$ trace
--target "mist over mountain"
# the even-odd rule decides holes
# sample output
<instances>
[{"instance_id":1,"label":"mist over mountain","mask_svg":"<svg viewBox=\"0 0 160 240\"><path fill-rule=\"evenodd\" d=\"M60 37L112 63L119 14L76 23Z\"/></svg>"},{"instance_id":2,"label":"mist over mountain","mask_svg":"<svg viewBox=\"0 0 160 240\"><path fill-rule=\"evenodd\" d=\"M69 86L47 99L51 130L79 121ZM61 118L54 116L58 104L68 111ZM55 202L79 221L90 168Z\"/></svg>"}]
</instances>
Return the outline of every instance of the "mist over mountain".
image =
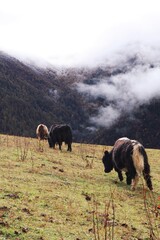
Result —
<instances>
[{"instance_id":1,"label":"mist over mountain","mask_svg":"<svg viewBox=\"0 0 160 240\"><path fill-rule=\"evenodd\" d=\"M144 104L148 104L154 99L160 97L160 52L155 49L142 46L136 46L129 47L119 56L105 66L104 69L109 69L110 73L103 75L97 75L94 82L90 84L84 82L77 85L78 90L82 93L86 93L87 96L91 96L95 99L99 98L103 99L103 103L100 107L97 115L91 118L91 121L100 126L109 127L113 125L120 117L126 113L132 114L132 112L134 116L134 111Z\"/></svg>"},{"instance_id":2,"label":"mist over mountain","mask_svg":"<svg viewBox=\"0 0 160 240\"><path fill-rule=\"evenodd\" d=\"M49 128L52 124L63 123L70 124L73 130L74 141L79 142L112 145L118 137L126 136L138 140L143 143L146 147L159 148L159 142L160 134L159 130L160 122L160 83L159 79L160 73L160 52L156 49L138 45L130 46L123 52L119 52L111 58L105 60L103 64L95 67L60 68L51 66L39 67L32 64L27 64L15 58L1 52L0 55L0 116L0 132L2 133L34 137L36 128L39 123L45 123Z\"/></svg>"}]
</instances>

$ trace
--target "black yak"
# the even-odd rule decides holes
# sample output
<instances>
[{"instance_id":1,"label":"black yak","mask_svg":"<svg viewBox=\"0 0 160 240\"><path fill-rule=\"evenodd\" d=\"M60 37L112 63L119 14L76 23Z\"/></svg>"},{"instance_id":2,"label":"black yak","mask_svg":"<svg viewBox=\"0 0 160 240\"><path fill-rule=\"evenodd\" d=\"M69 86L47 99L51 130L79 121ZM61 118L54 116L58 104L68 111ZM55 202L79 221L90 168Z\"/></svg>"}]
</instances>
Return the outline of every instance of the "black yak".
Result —
<instances>
[{"instance_id":1,"label":"black yak","mask_svg":"<svg viewBox=\"0 0 160 240\"><path fill-rule=\"evenodd\" d=\"M148 158L145 150L142 144L135 140L131 140L125 137L117 140L114 145L111 151L110 152L106 151L105 150L104 155L102 159L104 166L104 171L107 173L111 172L114 168L118 175L120 181L124 181L123 180L122 170L126 172L126 181L129 186L131 183L131 190L135 190L136 187L140 176L143 175L144 178L147 185L150 190L153 190L151 178L150 173L150 166L148 162Z\"/></svg>"},{"instance_id":2,"label":"black yak","mask_svg":"<svg viewBox=\"0 0 160 240\"><path fill-rule=\"evenodd\" d=\"M37 127L36 132L37 138L40 140L48 139L48 134L49 134L47 126L43 124L39 124Z\"/></svg>"},{"instance_id":3,"label":"black yak","mask_svg":"<svg viewBox=\"0 0 160 240\"><path fill-rule=\"evenodd\" d=\"M72 151L72 133L71 129L69 125L55 125L57 126L52 125L49 131L48 141L49 145L49 147L51 147L55 148L55 144L58 144L59 146L59 150L61 150L62 142L66 142L64 143L68 145L67 151Z\"/></svg>"}]
</instances>

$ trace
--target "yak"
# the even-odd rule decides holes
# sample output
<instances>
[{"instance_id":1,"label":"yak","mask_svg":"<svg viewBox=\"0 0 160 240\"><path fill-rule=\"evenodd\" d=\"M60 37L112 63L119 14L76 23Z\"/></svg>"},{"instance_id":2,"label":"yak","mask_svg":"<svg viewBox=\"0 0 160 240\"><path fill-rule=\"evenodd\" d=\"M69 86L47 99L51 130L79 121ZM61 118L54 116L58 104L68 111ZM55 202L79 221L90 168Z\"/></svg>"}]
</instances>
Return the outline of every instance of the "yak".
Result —
<instances>
[{"instance_id":1,"label":"yak","mask_svg":"<svg viewBox=\"0 0 160 240\"><path fill-rule=\"evenodd\" d=\"M128 185L131 185L131 190L135 190L140 176L144 175L143 176L145 180L146 184L150 190L153 190L151 178L150 173L150 166L148 160L147 154L142 144L135 140L132 140L128 138L124 137L123 138L119 138L115 143L113 147L109 153L106 149L103 156L102 161L104 165L104 171L107 173L111 172L114 169L118 174L120 181L124 181L123 180L122 170L126 172L126 181Z\"/></svg>"},{"instance_id":2,"label":"yak","mask_svg":"<svg viewBox=\"0 0 160 240\"><path fill-rule=\"evenodd\" d=\"M64 143L68 145L67 151L72 151L72 131L70 126L66 124L63 124L59 125L54 126L53 124L51 127L50 127L48 139L49 147L54 148L55 148L55 144L58 144L59 146L59 150L61 150L62 144L62 142L66 142Z\"/></svg>"},{"instance_id":3,"label":"yak","mask_svg":"<svg viewBox=\"0 0 160 240\"><path fill-rule=\"evenodd\" d=\"M37 138L40 140L48 139L48 136L49 132L47 126L43 124L39 124L37 127L36 132Z\"/></svg>"}]
</instances>

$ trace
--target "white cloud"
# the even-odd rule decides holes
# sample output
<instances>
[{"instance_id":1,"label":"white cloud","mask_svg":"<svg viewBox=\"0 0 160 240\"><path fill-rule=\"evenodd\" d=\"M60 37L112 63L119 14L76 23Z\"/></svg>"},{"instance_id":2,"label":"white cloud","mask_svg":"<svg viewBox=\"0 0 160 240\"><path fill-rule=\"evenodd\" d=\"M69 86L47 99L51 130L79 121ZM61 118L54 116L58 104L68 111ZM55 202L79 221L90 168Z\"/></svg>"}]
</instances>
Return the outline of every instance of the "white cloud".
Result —
<instances>
[{"instance_id":1,"label":"white cloud","mask_svg":"<svg viewBox=\"0 0 160 240\"><path fill-rule=\"evenodd\" d=\"M104 57L128 43L136 41L140 41L154 45L160 42L160 19L159 8L160 4L158 0L136 0L132 1L124 0L40 0L13 0L0 0L1 9L0 12L0 24L1 32L0 49L22 56L42 59L54 64L65 64L69 65L78 63L83 64L93 64L102 61Z\"/></svg>"},{"instance_id":2,"label":"white cloud","mask_svg":"<svg viewBox=\"0 0 160 240\"><path fill-rule=\"evenodd\" d=\"M117 69L121 69L126 68L121 73L113 74L109 77L97 77L94 85L90 85L82 83L77 84L77 90L88 95L92 98L96 99L100 97L104 98L103 105L98 109L98 114L91 119L91 121L98 124L102 126L109 127L117 121L121 116L124 112L128 112L131 116L137 108L143 104L148 104L154 98L160 98L160 51L153 48L149 48L144 46L139 48L135 45L124 50L119 59L119 55L115 56L114 60L110 61L108 66L109 67L105 66L106 69L112 69L113 73ZM135 56L137 57L135 63L129 61L130 58ZM138 55L135 54L138 48L140 52Z\"/></svg>"},{"instance_id":3,"label":"white cloud","mask_svg":"<svg viewBox=\"0 0 160 240\"><path fill-rule=\"evenodd\" d=\"M99 111L99 115L95 117L91 117L91 123L95 123L97 125L108 127L112 126L117 120L120 116L121 114L119 110L114 107L110 106L106 107L100 107Z\"/></svg>"}]
</instances>

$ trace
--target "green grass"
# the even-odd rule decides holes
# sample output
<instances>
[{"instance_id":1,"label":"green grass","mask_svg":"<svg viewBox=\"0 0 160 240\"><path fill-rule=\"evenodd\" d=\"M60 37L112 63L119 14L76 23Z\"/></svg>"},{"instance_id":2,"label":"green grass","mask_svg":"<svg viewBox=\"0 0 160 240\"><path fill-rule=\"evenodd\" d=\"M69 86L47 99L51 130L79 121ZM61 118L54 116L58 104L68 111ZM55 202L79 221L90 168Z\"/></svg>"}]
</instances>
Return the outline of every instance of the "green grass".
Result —
<instances>
[{"instance_id":1,"label":"green grass","mask_svg":"<svg viewBox=\"0 0 160 240\"><path fill-rule=\"evenodd\" d=\"M137 190L133 192L125 182L119 183L117 175L113 170L109 175L104 173L103 165L101 160L104 149L111 147L94 145L73 143L73 150L71 153L66 151L66 146L62 145L62 153L57 149L50 149L47 142L39 144L37 139L25 138L13 136L0 135L0 167L1 171L0 178L0 240L12 239L15 240L77 240L118 240L122 239L129 240L139 240L160 239L160 235L158 232L160 228L160 211L158 207L160 203L160 150L147 149L149 159L154 190L153 194L144 190L143 180L139 182ZM151 231L156 236L154 238L150 236Z\"/></svg>"}]
</instances>

